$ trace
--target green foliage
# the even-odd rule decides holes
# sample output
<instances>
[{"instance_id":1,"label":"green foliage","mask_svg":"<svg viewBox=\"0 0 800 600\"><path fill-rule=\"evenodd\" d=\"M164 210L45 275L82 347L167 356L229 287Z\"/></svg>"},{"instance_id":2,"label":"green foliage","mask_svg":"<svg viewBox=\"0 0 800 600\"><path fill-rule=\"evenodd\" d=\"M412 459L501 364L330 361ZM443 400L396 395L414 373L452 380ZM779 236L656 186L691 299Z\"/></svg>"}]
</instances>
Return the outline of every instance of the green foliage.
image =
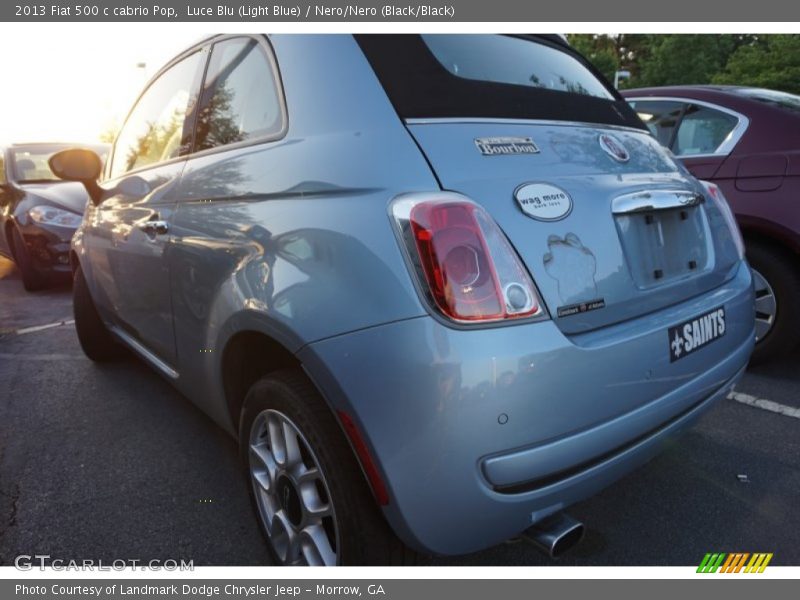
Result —
<instances>
[{"instance_id":1,"label":"green foliage","mask_svg":"<svg viewBox=\"0 0 800 600\"><path fill-rule=\"evenodd\" d=\"M628 69L632 79L621 82L620 87L638 87L689 84L728 84L756 86L796 93L800 92L800 35L662 34L644 34L596 35L576 34L568 36L570 43L583 54L612 82L616 69Z\"/></svg>"},{"instance_id":2,"label":"green foliage","mask_svg":"<svg viewBox=\"0 0 800 600\"><path fill-rule=\"evenodd\" d=\"M730 57L724 69L713 76L712 82L719 84L730 84L761 87L800 94L800 35L762 35L748 44L740 46Z\"/></svg>"},{"instance_id":3,"label":"green foliage","mask_svg":"<svg viewBox=\"0 0 800 600\"><path fill-rule=\"evenodd\" d=\"M637 86L653 86L691 84L705 84L710 82L712 77L724 68L729 57L736 48L739 42L738 36L728 35L707 35L691 34L687 35L650 35L650 53L648 59L640 67L640 77Z\"/></svg>"},{"instance_id":4,"label":"green foliage","mask_svg":"<svg viewBox=\"0 0 800 600\"><path fill-rule=\"evenodd\" d=\"M592 62L592 63L609 81L613 81L615 71L620 68L620 59L618 50L616 46L616 40L606 35L573 34L568 37L571 45Z\"/></svg>"}]
</instances>

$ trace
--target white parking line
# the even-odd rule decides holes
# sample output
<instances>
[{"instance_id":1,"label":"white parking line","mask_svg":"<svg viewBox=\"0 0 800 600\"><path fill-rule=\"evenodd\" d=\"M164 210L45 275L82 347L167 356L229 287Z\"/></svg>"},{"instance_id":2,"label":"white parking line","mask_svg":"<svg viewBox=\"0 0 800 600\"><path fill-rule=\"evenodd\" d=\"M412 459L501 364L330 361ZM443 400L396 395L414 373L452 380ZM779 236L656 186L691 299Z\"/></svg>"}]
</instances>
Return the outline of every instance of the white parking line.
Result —
<instances>
[{"instance_id":1,"label":"white parking line","mask_svg":"<svg viewBox=\"0 0 800 600\"><path fill-rule=\"evenodd\" d=\"M0 360L45 361L55 361L74 360L83 361L88 360L85 355L57 354L24 354L0 353Z\"/></svg>"},{"instance_id":2,"label":"white parking line","mask_svg":"<svg viewBox=\"0 0 800 600\"><path fill-rule=\"evenodd\" d=\"M75 320L65 320L49 324L29 327L10 332L17 335L22 335L61 326L74 324Z\"/></svg>"},{"instance_id":3,"label":"white parking line","mask_svg":"<svg viewBox=\"0 0 800 600\"><path fill-rule=\"evenodd\" d=\"M729 394L728 398L737 402L768 411L786 416L800 419L800 408L791 407L772 401L755 397L751 395L734 391Z\"/></svg>"}]
</instances>

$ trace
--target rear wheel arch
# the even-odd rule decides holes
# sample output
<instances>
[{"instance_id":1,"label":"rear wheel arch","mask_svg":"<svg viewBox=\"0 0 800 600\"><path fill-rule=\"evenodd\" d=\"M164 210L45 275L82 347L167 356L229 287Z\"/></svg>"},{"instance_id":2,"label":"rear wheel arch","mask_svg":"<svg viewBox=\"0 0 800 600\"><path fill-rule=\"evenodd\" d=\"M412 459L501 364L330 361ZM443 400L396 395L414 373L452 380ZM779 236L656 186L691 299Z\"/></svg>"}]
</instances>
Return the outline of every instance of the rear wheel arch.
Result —
<instances>
[{"instance_id":1,"label":"rear wheel arch","mask_svg":"<svg viewBox=\"0 0 800 600\"><path fill-rule=\"evenodd\" d=\"M221 360L221 379L231 424L238 437L246 396L252 387L267 376L293 370L301 372L310 385L315 389L339 427L340 431L360 468L365 480L372 489L377 503L383 504L375 482L368 472L364 457L354 446L354 440L348 426L353 427L352 423L344 423L342 419L351 420L351 415L347 412L340 412L315 376L314 368L304 362L284 344L274 337L262 331L249 329L236 332L225 342ZM370 454L367 462L372 463L373 458ZM320 373L316 373L322 380L326 379ZM385 485L381 479L380 486Z\"/></svg>"},{"instance_id":2,"label":"rear wheel arch","mask_svg":"<svg viewBox=\"0 0 800 600\"><path fill-rule=\"evenodd\" d=\"M742 227L741 231L746 250L750 246L755 245L782 256L788 260L794 263L795 269L800 275L800 246L797 246L783 236L777 236L758 228L754 228Z\"/></svg>"},{"instance_id":3,"label":"rear wheel arch","mask_svg":"<svg viewBox=\"0 0 800 600\"><path fill-rule=\"evenodd\" d=\"M240 418L245 398L249 390L258 380L271 373L286 369L300 366L300 361L287 347L268 334L257 330L243 330L232 335L225 343L220 366L222 383L227 407L233 430L238 432Z\"/></svg>"},{"instance_id":4,"label":"rear wheel arch","mask_svg":"<svg viewBox=\"0 0 800 600\"><path fill-rule=\"evenodd\" d=\"M764 363L777 356L784 355L797 346L799 339L797 333L800 329L800 265L798 253L781 240L771 236L743 232L748 259L752 269L760 275L763 289L759 289L757 278L756 283L756 335L759 336L759 326L763 337L759 338L751 359L751 364Z\"/></svg>"},{"instance_id":5,"label":"rear wheel arch","mask_svg":"<svg viewBox=\"0 0 800 600\"><path fill-rule=\"evenodd\" d=\"M375 499L358 457L341 429L341 423L313 382L299 367L268 374L253 385L242 412L240 427L240 452L254 505L263 531L278 562L293 559L287 535L280 538L280 531L295 530L295 540L299 529L306 527L307 519L280 518L274 516L293 510L287 496L281 504L276 489L280 491L281 481L295 481L299 470L308 474L315 470L319 486L300 497L316 500L317 510L327 505L333 507L332 512L322 513L325 536L330 544L313 544L316 548L327 547L333 550L333 556L326 552L330 564L365 565L416 564L418 555L403 544L387 521ZM264 419L274 419L284 425L264 427ZM297 447L301 458L292 459L288 447ZM296 445L287 443L287 430L294 433ZM298 507L304 506L307 500L299 500ZM307 553L301 549L300 561ZM298 489L290 484L284 489ZM314 512L305 514L314 518Z\"/></svg>"},{"instance_id":6,"label":"rear wheel arch","mask_svg":"<svg viewBox=\"0 0 800 600\"><path fill-rule=\"evenodd\" d=\"M793 232L790 230L772 223L763 223L759 220L749 219L742 219L737 216L737 220L746 245L750 243L756 243L762 246L768 246L777 251L785 253L787 256L796 258L800 257L800 234Z\"/></svg>"}]
</instances>

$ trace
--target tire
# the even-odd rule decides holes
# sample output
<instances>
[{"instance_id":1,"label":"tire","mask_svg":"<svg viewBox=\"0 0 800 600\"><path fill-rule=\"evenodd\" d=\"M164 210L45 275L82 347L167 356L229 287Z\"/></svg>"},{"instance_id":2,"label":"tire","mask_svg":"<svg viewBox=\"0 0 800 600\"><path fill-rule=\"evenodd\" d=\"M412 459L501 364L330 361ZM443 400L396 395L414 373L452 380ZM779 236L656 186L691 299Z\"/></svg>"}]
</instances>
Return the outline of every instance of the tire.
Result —
<instances>
[{"instance_id":1,"label":"tire","mask_svg":"<svg viewBox=\"0 0 800 600\"><path fill-rule=\"evenodd\" d=\"M793 263L788 255L779 249L765 244L751 242L747 244L747 257L753 271L756 284L756 308L757 342L750 362L754 365L766 362L778 356L788 354L798 343L800 328L800 269Z\"/></svg>"},{"instance_id":2,"label":"tire","mask_svg":"<svg viewBox=\"0 0 800 600\"><path fill-rule=\"evenodd\" d=\"M353 452L332 413L315 388L299 368L268 375L254 384L247 394L240 420L240 451L251 500L261 528L276 564L374 565L415 564L418 556L402 544L389 527L378 507ZM286 453L286 447L300 449ZM321 476L314 478L314 467ZM296 544L289 540L306 541Z\"/></svg>"},{"instance_id":3,"label":"tire","mask_svg":"<svg viewBox=\"0 0 800 600\"><path fill-rule=\"evenodd\" d=\"M81 347L86 356L95 362L108 362L116 360L125 355L125 350L113 337L100 317L97 311L81 268L79 265L74 275L73 290L73 303L75 324L76 330Z\"/></svg>"},{"instance_id":4,"label":"tire","mask_svg":"<svg viewBox=\"0 0 800 600\"><path fill-rule=\"evenodd\" d=\"M31 258L21 233L15 226L11 226L11 248L15 263L20 272L23 285L26 291L32 292L43 289L48 283L47 278L41 273L37 271Z\"/></svg>"}]
</instances>

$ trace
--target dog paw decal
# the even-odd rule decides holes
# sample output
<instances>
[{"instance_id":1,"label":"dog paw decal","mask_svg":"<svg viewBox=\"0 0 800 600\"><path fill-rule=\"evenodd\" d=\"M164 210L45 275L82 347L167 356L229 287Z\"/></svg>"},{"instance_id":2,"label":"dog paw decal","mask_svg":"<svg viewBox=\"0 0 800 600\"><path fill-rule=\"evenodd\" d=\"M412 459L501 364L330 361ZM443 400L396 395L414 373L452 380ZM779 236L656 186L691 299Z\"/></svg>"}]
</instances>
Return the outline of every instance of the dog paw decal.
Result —
<instances>
[{"instance_id":1,"label":"dog paw decal","mask_svg":"<svg viewBox=\"0 0 800 600\"><path fill-rule=\"evenodd\" d=\"M543 258L544 267L549 276L558 281L558 290L561 301L567 304L584 300L589 300L597 297L597 288L595 279L596 269L596 258L588 248L584 247L578 236L573 233L568 233L564 238L554 235L549 236L547 243L548 251Z\"/></svg>"}]
</instances>

